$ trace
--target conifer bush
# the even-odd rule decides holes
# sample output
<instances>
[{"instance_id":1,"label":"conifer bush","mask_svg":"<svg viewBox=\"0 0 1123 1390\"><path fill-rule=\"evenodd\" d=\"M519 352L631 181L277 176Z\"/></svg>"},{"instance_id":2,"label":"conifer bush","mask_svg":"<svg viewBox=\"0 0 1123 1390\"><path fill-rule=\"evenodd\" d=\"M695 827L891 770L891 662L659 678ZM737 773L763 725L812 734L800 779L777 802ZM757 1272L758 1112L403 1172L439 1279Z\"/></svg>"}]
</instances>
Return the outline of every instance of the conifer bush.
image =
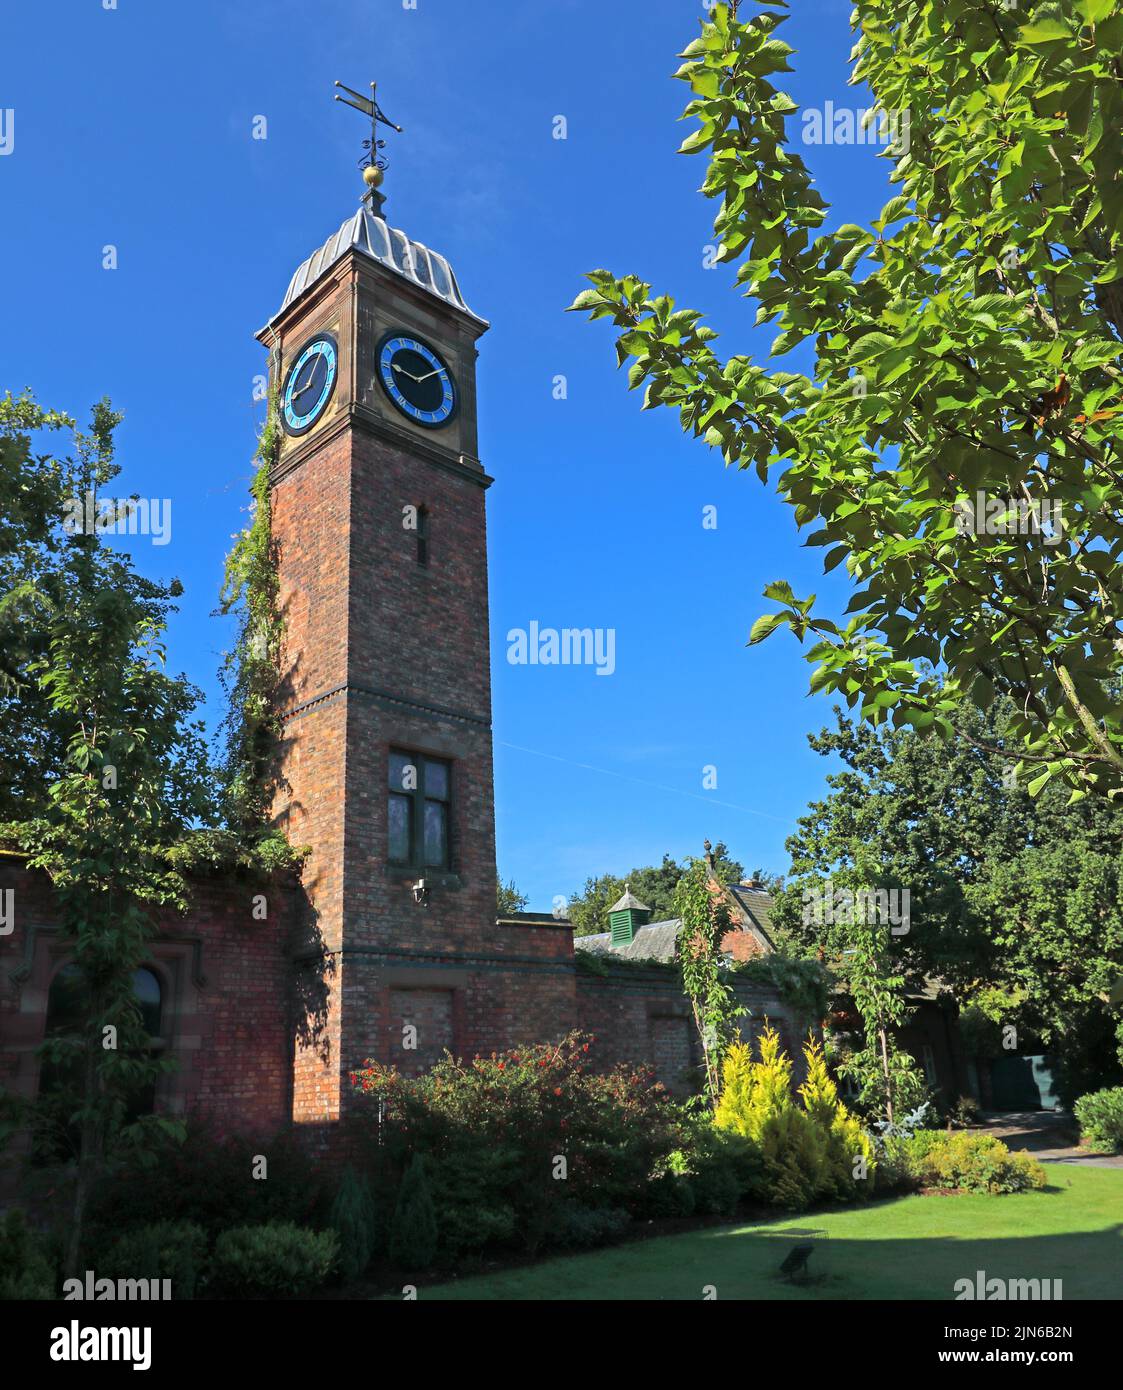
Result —
<instances>
[{"instance_id":1,"label":"conifer bush","mask_svg":"<svg viewBox=\"0 0 1123 1390\"><path fill-rule=\"evenodd\" d=\"M340 1271L345 1281L349 1282L360 1278L366 1270L374 1253L377 1228L376 1210L367 1175L358 1175L350 1165L344 1172L331 1211L329 1224L339 1237L340 1253Z\"/></svg>"},{"instance_id":2,"label":"conifer bush","mask_svg":"<svg viewBox=\"0 0 1123 1390\"><path fill-rule=\"evenodd\" d=\"M392 1221L390 1241L390 1258L398 1265L407 1269L424 1269L431 1265L436 1257L438 1242L437 1219L423 1154L414 1154L404 1175Z\"/></svg>"},{"instance_id":3,"label":"conifer bush","mask_svg":"<svg viewBox=\"0 0 1123 1390\"><path fill-rule=\"evenodd\" d=\"M865 1191L859 1184L871 1180L876 1163L873 1143L859 1121L839 1099L836 1085L829 1073L821 1044L811 1037L803 1049L808 1071L799 1092L807 1115L824 1139L823 1181L833 1196L841 1200L851 1200Z\"/></svg>"},{"instance_id":4,"label":"conifer bush","mask_svg":"<svg viewBox=\"0 0 1123 1390\"><path fill-rule=\"evenodd\" d=\"M873 1147L856 1118L846 1110L828 1073L820 1045L812 1040L806 1046L807 1078L799 1092L799 1105L791 1088L792 1061L783 1053L777 1031L768 1026L758 1038L759 1060L754 1061L750 1047L740 1042L729 1049L723 1065L723 1088L715 1114L715 1126L750 1141L759 1151L765 1170L766 1201L789 1210L802 1210L818 1199L852 1199L861 1193L855 1169L863 1170L856 1160L862 1158L867 1176L874 1167Z\"/></svg>"}]
</instances>

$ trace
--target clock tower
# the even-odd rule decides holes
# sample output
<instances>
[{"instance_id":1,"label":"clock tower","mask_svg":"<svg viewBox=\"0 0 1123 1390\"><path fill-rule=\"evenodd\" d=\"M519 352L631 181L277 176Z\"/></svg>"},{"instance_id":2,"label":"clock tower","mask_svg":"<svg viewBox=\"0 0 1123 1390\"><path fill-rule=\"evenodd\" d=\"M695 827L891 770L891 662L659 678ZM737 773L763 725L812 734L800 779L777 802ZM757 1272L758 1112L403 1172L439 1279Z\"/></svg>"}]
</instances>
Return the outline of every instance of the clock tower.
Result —
<instances>
[{"instance_id":1,"label":"clock tower","mask_svg":"<svg viewBox=\"0 0 1123 1390\"><path fill-rule=\"evenodd\" d=\"M464 1054L492 1045L503 1002L489 986L486 965L497 957L485 494L490 481L478 458L475 379L476 343L488 325L467 306L448 260L387 222L370 164L364 204L297 268L279 309L257 336L268 351L283 433L271 478L271 514L284 627L279 788L273 811L292 843L312 849L303 875L309 913L295 954L296 996L293 1119L304 1124L337 1119L346 1107L349 1071L371 1057L413 1074L434 1062L446 1047Z\"/></svg>"}]
</instances>

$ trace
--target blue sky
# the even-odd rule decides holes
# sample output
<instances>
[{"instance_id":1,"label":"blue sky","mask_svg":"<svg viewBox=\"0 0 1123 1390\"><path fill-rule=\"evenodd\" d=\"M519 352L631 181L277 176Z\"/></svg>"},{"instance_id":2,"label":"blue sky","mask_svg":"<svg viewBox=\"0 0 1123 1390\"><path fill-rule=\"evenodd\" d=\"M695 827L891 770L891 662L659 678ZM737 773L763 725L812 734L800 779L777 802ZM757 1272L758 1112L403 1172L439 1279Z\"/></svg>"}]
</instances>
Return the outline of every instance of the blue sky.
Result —
<instances>
[{"instance_id":1,"label":"blue sky","mask_svg":"<svg viewBox=\"0 0 1123 1390\"><path fill-rule=\"evenodd\" d=\"M335 78L361 90L375 77L384 109L406 132L390 136L387 219L450 258L470 306L493 324L479 346L480 451L488 473L497 825L500 870L544 909L592 875L700 851L703 838L724 839L747 867L785 871L784 839L830 770L805 737L832 720L829 701L806 695L809 670L790 634L745 646L766 582L784 577L833 612L845 605L844 578L821 579L818 552L803 549L790 515L751 474L729 471L666 412L643 413L616 366L609 328L563 312L594 266L635 273L709 317L722 349L766 356L773 331L752 329L756 307L732 292L729 270L702 268L715 208L698 193L705 161L674 152L694 123L678 121L688 90L670 77L704 10L682 0L629 5L573 0L530 6L503 0L250 0L152 4L150 0L66 0L8 8L0 67L0 110L15 111L13 152L0 159L0 252L5 273L0 389L31 386L42 402L82 415L104 393L127 415L119 435L122 492L173 499L171 543L128 542L144 572L181 578L187 589L170 634L171 664L204 688L212 728L223 711L216 673L229 629L212 615L230 536L243 524L250 461L262 412L251 392L264 355L252 335L278 307L293 269L356 207L362 118L331 100ZM788 90L805 106L861 104L847 82L848 0L799 0L782 36L797 49ZM888 197L887 164L870 146L803 148L836 221L869 221ZM508 665L506 633L529 624L616 629L616 670ZM118 269L102 269L103 246L117 247ZM568 399L553 399L555 375L568 377ZM702 529L705 506L717 507L717 530ZM264 115L269 138L252 139L254 117ZM553 139L555 116L566 117L568 139ZM717 788L703 790L705 766L717 767Z\"/></svg>"}]
</instances>

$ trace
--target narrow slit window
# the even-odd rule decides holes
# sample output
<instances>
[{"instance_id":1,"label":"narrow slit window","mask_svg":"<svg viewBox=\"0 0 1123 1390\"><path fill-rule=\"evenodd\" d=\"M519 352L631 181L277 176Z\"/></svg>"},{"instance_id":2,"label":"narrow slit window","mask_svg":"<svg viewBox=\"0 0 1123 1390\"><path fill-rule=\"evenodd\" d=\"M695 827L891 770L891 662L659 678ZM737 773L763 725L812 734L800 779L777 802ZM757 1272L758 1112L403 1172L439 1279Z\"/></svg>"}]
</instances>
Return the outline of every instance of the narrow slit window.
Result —
<instances>
[{"instance_id":1,"label":"narrow slit window","mask_svg":"<svg viewBox=\"0 0 1123 1390\"><path fill-rule=\"evenodd\" d=\"M429 522L429 512L424 506L418 507L416 540L417 544L417 563L422 566L428 566L429 560L429 541L430 537Z\"/></svg>"}]
</instances>

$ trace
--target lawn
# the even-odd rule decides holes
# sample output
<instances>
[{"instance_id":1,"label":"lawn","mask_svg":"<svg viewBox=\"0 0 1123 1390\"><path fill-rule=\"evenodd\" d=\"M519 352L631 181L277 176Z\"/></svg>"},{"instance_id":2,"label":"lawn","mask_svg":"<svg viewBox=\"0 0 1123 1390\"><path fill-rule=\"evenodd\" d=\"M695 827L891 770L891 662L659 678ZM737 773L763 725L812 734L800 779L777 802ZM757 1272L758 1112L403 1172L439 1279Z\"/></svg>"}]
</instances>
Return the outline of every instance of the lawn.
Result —
<instances>
[{"instance_id":1,"label":"lawn","mask_svg":"<svg viewBox=\"0 0 1123 1390\"><path fill-rule=\"evenodd\" d=\"M984 1270L988 1277L1062 1279L1064 1300L1118 1298L1123 1292L1123 1170L1049 1164L1051 1186L1042 1192L999 1196L911 1196L860 1207L837 1209L745 1225L723 1226L635 1243L417 1290L421 1299L524 1300L702 1299L705 1286L715 1286L718 1299L952 1299L955 1281ZM794 1243L815 1242L810 1267L820 1279L800 1288L777 1277L777 1269Z\"/></svg>"}]
</instances>

